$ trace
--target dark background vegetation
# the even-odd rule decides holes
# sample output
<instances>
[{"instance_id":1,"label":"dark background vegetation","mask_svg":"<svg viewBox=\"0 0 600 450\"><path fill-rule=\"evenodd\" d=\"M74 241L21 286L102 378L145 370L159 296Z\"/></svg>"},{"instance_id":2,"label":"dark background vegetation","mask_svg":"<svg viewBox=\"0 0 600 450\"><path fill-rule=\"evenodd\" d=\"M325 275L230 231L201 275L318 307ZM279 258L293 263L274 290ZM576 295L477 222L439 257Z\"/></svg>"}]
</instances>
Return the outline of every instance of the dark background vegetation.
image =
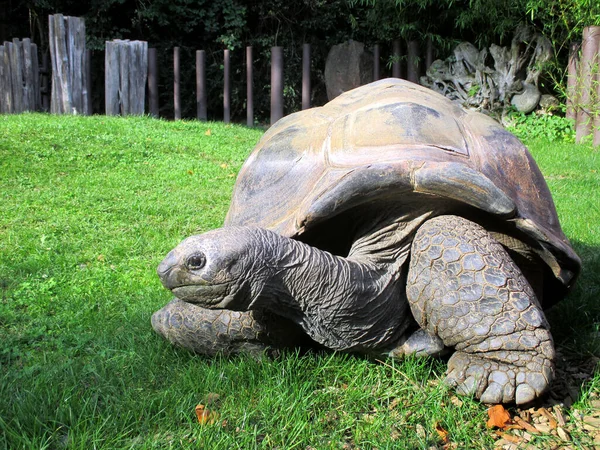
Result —
<instances>
[{"instance_id":1,"label":"dark background vegetation","mask_svg":"<svg viewBox=\"0 0 600 450\"><path fill-rule=\"evenodd\" d=\"M428 37L434 41L437 57L446 58L457 41L468 40L481 47L494 43L509 46L512 33L519 24L528 23L551 39L555 50L555 58L545 75L542 88L560 96L563 90L568 43L580 39L582 27L600 23L600 2L594 0L259 0L0 0L0 40L29 37L47 53L47 15L57 13L86 18L88 48L93 50L94 112L103 111L103 51L105 41L117 38L147 40L150 46L158 49L160 73L161 115L172 116L172 47L181 47L183 117L195 117L195 50L202 49L206 51L210 119L222 118L222 68L223 48L232 49L232 118L241 121L245 116L245 46L254 47L255 116L261 121L269 117L270 47L277 45L284 47L286 113L300 109L302 43L312 44L312 103L316 105L326 102L323 74L326 56L331 46L353 38L369 46L380 42L383 58L389 58L391 40L398 38L405 40L416 39L424 43ZM389 74L389 66L385 64L383 76Z\"/></svg>"}]
</instances>

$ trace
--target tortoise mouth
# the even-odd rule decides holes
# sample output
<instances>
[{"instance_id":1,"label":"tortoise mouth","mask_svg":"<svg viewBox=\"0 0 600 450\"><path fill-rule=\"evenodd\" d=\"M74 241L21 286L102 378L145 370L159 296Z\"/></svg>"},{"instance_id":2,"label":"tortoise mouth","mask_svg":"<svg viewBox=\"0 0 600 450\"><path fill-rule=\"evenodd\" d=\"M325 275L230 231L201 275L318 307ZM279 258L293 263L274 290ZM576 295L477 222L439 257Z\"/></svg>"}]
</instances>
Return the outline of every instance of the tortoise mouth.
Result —
<instances>
[{"instance_id":1,"label":"tortoise mouth","mask_svg":"<svg viewBox=\"0 0 600 450\"><path fill-rule=\"evenodd\" d=\"M226 307L229 302L231 302L233 296L231 294L234 289L234 283L223 283L214 285L185 285L172 288L171 290L174 295L181 300L208 308L221 309Z\"/></svg>"}]
</instances>

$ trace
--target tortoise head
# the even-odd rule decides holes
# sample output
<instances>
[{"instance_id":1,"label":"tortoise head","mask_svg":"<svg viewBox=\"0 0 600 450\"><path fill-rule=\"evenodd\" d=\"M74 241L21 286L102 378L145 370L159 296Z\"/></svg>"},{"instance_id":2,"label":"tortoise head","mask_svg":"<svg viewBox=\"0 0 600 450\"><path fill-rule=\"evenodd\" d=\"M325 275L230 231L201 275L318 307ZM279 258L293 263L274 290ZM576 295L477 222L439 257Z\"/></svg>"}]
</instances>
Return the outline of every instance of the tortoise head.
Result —
<instances>
[{"instance_id":1,"label":"tortoise head","mask_svg":"<svg viewBox=\"0 0 600 450\"><path fill-rule=\"evenodd\" d=\"M224 308L238 310L245 310L260 290L262 271L258 262L262 259L257 257L262 250L259 230L243 227L226 227L202 234L189 237L183 241L167 255L157 268L158 275L165 287L173 292L176 297L186 302L195 303L207 308Z\"/></svg>"}]
</instances>

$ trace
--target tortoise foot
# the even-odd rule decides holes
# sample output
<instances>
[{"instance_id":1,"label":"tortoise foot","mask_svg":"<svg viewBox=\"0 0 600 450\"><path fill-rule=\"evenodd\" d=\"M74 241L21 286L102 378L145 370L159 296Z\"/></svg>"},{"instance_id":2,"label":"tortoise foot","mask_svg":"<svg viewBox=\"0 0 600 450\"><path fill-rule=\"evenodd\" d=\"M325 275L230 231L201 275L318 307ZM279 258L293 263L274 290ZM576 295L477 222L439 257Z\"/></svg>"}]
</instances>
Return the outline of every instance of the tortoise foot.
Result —
<instances>
[{"instance_id":1,"label":"tortoise foot","mask_svg":"<svg viewBox=\"0 0 600 450\"><path fill-rule=\"evenodd\" d=\"M534 400L543 394L548 388L553 378L554 373L552 361L536 353L499 351L481 355L465 353L458 351L449 359L447 376L445 382L456 389L458 393L466 395L473 395L485 403L515 403L521 405ZM506 360L518 358L517 362L511 363Z\"/></svg>"},{"instance_id":2,"label":"tortoise foot","mask_svg":"<svg viewBox=\"0 0 600 450\"><path fill-rule=\"evenodd\" d=\"M449 361L447 381L461 393L474 395L485 403L507 402L526 403L545 393L553 377L554 347L548 324L534 292L522 273L501 245L482 227L463 218L454 216L440 216L425 223L416 234L407 285L407 296L417 323L425 330L440 337L446 347L453 347L456 352Z\"/></svg>"},{"instance_id":3,"label":"tortoise foot","mask_svg":"<svg viewBox=\"0 0 600 450\"><path fill-rule=\"evenodd\" d=\"M151 319L154 330L173 344L184 348L195 353L211 356L218 354L228 354L247 353L257 355L263 353L268 345L268 339L265 327L254 312L241 312L226 310L208 309L182 301L176 298L154 314Z\"/></svg>"}]
</instances>

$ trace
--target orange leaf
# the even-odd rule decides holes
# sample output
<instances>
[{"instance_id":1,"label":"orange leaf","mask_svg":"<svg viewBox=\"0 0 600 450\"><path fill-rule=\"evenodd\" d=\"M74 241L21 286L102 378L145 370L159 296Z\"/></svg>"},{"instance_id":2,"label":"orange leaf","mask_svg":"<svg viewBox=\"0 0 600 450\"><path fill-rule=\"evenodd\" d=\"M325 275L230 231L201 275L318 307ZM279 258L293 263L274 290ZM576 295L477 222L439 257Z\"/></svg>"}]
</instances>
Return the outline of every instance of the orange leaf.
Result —
<instances>
[{"instance_id":1,"label":"orange leaf","mask_svg":"<svg viewBox=\"0 0 600 450\"><path fill-rule=\"evenodd\" d=\"M489 419L486 424L488 428L497 428L504 429L507 425L511 423L511 417L508 411L500 404L488 408L488 413Z\"/></svg>"},{"instance_id":2,"label":"orange leaf","mask_svg":"<svg viewBox=\"0 0 600 450\"><path fill-rule=\"evenodd\" d=\"M198 404L195 408L195 412L199 423L202 425L208 424L210 425L214 424L219 417L219 414L216 412L208 409L202 404Z\"/></svg>"},{"instance_id":3,"label":"orange leaf","mask_svg":"<svg viewBox=\"0 0 600 450\"><path fill-rule=\"evenodd\" d=\"M205 133L206 136L211 136L211 129L207 129L207 131Z\"/></svg>"},{"instance_id":4,"label":"orange leaf","mask_svg":"<svg viewBox=\"0 0 600 450\"><path fill-rule=\"evenodd\" d=\"M443 443L445 444L449 442L449 432L442 427L439 423L436 423L435 426L436 431L438 434Z\"/></svg>"}]
</instances>

